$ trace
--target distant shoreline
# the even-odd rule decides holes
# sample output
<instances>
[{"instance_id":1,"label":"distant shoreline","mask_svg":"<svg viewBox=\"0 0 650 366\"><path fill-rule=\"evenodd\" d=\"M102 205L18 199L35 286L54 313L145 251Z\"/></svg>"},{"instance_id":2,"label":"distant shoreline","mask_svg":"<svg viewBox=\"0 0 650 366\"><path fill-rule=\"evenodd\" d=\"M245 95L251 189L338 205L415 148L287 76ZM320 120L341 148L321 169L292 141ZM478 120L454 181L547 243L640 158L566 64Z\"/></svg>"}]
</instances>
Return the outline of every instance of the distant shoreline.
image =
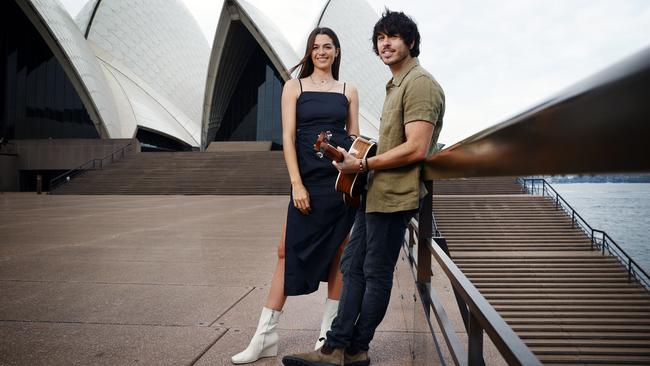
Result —
<instances>
[{"instance_id":1,"label":"distant shoreline","mask_svg":"<svg viewBox=\"0 0 650 366\"><path fill-rule=\"evenodd\" d=\"M543 177L550 183L650 183L650 174L639 174L637 175L604 175L582 176L578 175L556 176Z\"/></svg>"}]
</instances>

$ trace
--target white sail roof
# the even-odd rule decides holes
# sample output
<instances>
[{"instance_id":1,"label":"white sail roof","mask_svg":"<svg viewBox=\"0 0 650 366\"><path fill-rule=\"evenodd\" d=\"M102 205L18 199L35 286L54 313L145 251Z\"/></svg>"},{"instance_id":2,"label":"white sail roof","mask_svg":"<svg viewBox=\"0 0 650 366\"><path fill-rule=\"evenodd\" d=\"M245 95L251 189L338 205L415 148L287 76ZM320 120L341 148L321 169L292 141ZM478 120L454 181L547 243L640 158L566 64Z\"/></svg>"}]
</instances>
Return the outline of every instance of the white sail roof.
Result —
<instances>
[{"instance_id":1,"label":"white sail roof","mask_svg":"<svg viewBox=\"0 0 650 366\"><path fill-rule=\"evenodd\" d=\"M104 74L92 50L74 21L58 0L32 0L28 3L17 2L30 19L37 18L34 24L59 61L75 88L102 137L112 137L119 134L119 121L117 108L112 94Z\"/></svg>"},{"instance_id":2,"label":"white sail roof","mask_svg":"<svg viewBox=\"0 0 650 366\"><path fill-rule=\"evenodd\" d=\"M255 7L243 0L230 0L224 2L213 43L212 53L210 57L207 80L205 86L201 141L204 148L207 144L208 131L214 127L210 125L210 117L215 109L222 112L225 107L226 100L220 100L217 106L213 105L216 84L218 79L222 80L223 84L232 89L232 85L235 81L232 68L227 67L223 70L220 69L222 59L227 48L233 45L227 45L227 36L233 22L241 22L262 49L282 78L286 81L291 77L287 70L298 62L299 58L282 33L273 22ZM224 95L222 99L230 97L228 91L220 90ZM224 75L230 71L231 75Z\"/></svg>"},{"instance_id":3,"label":"white sail roof","mask_svg":"<svg viewBox=\"0 0 650 366\"><path fill-rule=\"evenodd\" d=\"M362 134L376 139L378 133L379 123L385 96L385 85L392 76L388 67L383 64L372 48L372 34L373 28L379 17L368 3L363 0L354 1L338 0L329 0L326 4L317 21L318 26L331 28L336 32L341 43L342 54L340 74L340 79L352 82L358 88L360 103L360 126Z\"/></svg>"},{"instance_id":4,"label":"white sail roof","mask_svg":"<svg viewBox=\"0 0 650 366\"><path fill-rule=\"evenodd\" d=\"M155 0L104 0L99 2L91 1L82 9L77 17L78 26L84 30L89 27L88 40L117 82L110 82L113 87L119 85L120 89L113 91L131 101L131 105L150 106L145 109L134 108L141 113L133 113L137 125L161 132L172 130L182 132L177 136L173 136L193 146L198 146L200 140L201 112L210 48L194 18L180 0L159 1ZM123 132L128 131L132 121L127 119L122 127ZM150 118L153 109L157 118ZM95 15L90 23L90 17L94 10ZM179 125L172 128L173 123Z\"/></svg>"}]
</instances>

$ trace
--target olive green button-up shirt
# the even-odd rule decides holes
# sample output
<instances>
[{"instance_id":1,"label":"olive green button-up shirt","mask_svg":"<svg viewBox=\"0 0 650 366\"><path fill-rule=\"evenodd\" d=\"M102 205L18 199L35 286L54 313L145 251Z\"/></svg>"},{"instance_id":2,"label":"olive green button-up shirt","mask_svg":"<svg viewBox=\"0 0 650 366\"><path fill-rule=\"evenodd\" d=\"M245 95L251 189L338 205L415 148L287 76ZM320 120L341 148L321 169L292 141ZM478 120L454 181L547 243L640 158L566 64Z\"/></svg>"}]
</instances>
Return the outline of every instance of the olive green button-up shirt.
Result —
<instances>
[{"instance_id":1,"label":"olive green button-up shirt","mask_svg":"<svg viewBox=\"0 0 650 366\"><path fill-rule=\"evenodd\" d=\"M411 58L400 73L392 78L386 85L386 96L381 117L377 153L381 154L405 142L405 124L416 121L425 121L434 124L434 130L429 150L429 154L433 153L441 129L445 106L445 97L442 89L435 79L424 69L420 66L417 58ZM393 169L372 171L369 182L366 200L366 212L393 212L417 209L419 204L419 199L425 195L426 191L421 181L421 162Z\"/></svg>"}]
</instances>

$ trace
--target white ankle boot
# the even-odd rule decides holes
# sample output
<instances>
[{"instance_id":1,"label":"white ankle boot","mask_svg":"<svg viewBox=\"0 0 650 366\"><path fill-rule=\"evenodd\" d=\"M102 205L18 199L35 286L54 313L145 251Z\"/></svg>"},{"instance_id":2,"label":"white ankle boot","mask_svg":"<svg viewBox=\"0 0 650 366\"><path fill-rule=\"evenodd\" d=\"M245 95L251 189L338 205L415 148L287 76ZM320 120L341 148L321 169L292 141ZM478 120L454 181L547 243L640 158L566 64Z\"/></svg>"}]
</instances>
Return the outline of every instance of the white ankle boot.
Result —
<instances>
[{"instance_id":1,"label":"white ankle boot","mask_svg":"<svg viewBox=\"0 0 650 366\"><path fill-rule=\"evenodd\" d=\"M251 363L263 357L272 357L277 355L278 349L278 336L276 329L280 316L282 312L274 310L264 307L262 311L256 331L247 348L243 351L231 357L232 364L240 364Z\"/></svg>"},{"instance_id":2,"label":"white ankle boot","mask_svg":"<svg viewBox=\"0 0 650 366\"><path fill-rule=\"evenodd\" d=\"M326 338L326 333L331 329L331 325L334 319L337 315L337 313L339 302L338 300L334 300L327 298L321 324L321 328L319 337L315 345L315 351L322 347Z\"/></svg>"}]
</instances>

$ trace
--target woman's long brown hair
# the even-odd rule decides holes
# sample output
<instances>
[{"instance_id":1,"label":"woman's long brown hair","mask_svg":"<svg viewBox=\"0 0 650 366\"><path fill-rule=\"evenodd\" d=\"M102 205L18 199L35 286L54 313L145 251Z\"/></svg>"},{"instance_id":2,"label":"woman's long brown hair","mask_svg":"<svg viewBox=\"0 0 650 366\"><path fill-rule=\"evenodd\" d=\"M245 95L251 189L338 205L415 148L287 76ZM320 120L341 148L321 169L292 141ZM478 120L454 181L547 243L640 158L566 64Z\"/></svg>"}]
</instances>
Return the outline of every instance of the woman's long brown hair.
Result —
<instances>
[{"instance_id":1,"label":"woman's long brown hair","mask_svg":"<svg viewBox=\"0 0 650 366\"><path fill-rule=\"evenodd\" d=\"M300 62L289 70L290 75L297 69L300 68L298 78L305 78L312 74L314 70L314 64L311 57L312 50L316 36L320 34L329 36L331 38L338 53L332 65L332 74L335 80L339 80L339 72L341 57L340 43L336 34L332 29L325 27L316 27L310 34L307 41L305 53Z\"/></svg>"}]
</instances>

